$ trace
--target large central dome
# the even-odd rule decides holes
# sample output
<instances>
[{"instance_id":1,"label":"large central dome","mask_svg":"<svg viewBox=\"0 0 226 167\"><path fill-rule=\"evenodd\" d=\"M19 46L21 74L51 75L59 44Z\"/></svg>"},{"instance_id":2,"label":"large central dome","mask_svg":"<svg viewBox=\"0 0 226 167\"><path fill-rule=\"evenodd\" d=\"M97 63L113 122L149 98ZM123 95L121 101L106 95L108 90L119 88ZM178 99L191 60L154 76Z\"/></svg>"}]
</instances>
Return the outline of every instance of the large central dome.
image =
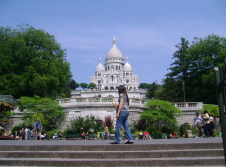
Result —
<instances>
[{"instance_id":1,"label":"large central dome","mask_svg":"<svg viewBox=\"0 0 226 167\"><path fill-rule=\"evenodd\" d=\"M113 45L111 49L109 50L107 54L106 59L115 58L119 58L123 59L122 53L120 51L116 46L116 41L114 37L113 41Z\"/></svg>"}]
</instances>

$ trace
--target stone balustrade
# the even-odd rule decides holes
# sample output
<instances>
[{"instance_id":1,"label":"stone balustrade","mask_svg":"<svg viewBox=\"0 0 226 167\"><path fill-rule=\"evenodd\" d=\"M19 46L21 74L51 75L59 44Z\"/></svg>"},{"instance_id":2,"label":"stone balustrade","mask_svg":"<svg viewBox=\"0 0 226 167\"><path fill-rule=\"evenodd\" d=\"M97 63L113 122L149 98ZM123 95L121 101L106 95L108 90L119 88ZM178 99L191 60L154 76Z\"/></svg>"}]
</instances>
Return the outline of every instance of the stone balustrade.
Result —
<instances>
[{"instance_id":1,"label":"stone balustrade","mask_svg":"<svg viewBox=\"0 0 226 167\"><path fill-rule=\"evenodd\" d=\"M110 103L119 101L118 100L118 98L114 98L102 97L80 97L76 98L72 98L58 99L58 101L60 105L65 104L71 104L71 103L75 104L79 104L84 103L88 105L88 104L92 105L91 104L103 103L101 104L106 103ZM130 104L139 104L144 105L145 101L140 99L134 98L130 98Z\"/></svg>"},{"instance_id":2,"label":"stone balustrade","mask_svg":"<svg viewBox=\"0 0 226 167\"><path fill-rule=\"evenodd\" d=\"M71 98L59 99L59 104L84 104L89 105L101 103L103 104L108 103L117 102L118 100L118 98L100 97L79 97L77 98ZM201 102L176 102L172 103L174 106L183 111L198 111L203 109L203 103ZM134 98L130 98L130 104L133 105L144 105L145 103L145 101L140 99Z\"/></svg>"},{"instance_id":3,"label":"stone balustrade","mask_svg":"<svg viewBox=\"0 0 226 167\"><path fill-rule=\"evenodd\" d=\"M183 111L198 111L203 109L203 102L175 102L171 104L175 105L174 106Z\"/></svg>"}]
</instances>

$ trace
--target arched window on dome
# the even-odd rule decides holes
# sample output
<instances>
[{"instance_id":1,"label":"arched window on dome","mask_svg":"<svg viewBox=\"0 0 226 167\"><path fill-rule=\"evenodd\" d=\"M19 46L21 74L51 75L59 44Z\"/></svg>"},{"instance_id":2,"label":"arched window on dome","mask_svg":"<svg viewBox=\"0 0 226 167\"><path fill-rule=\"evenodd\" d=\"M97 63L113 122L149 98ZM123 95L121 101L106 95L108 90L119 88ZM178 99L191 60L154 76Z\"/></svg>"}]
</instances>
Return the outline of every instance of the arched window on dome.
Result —
<instances>
[{"instance_id":1,"label":"arched window on dome","mask_svg":"<svg viewBox=\"0 0 226 167\"><path fill-rule=\"evenodd\" d=\"M108 87L105 87L105 90L108 90Z\"/></svg>"},{"instance_id":2,"label":"arched window on dome","mask_svg":"<svg viewBox=\"0 0 226 167\"><path fill-rule=\"evenodd\" d=\"M118 70L118 65L116 65L116 70Z\"/></svg>"},{"instance_id":3,"label":"arched window on dome","mask_svg":"<svg viewBox=\"0 0 226 167\"><path fill-rule=\"evenodd\" d=\"M98 76L101 76L101 73L98 73Z\"/></svg>"},{"instance_id":4,"label":"arched window on dome","mask_svg":"<svg viewBox=\"0 0 226 167\"><path fill-rule=\"evenodd\" d=\"M120 71L120 67L119 65L119 69Z\"/></svg>"},{"instance_id":5,"label":"arched window on dome","mask_svg":"<svg viewBox=\"0 0 226 167\"><path fill-rule=\"evenodd\" d=\"M111 85L110 90L114 90L114 87L112 86Z\"/></svg>"},{"instance_id":6,"label":"arched window on dome","mask_svg":"<svg viewBox=\"0 0 226 167\"><path fill-rule=\"evenodd\" d=\"M108 71L110 69L109 65L108 67Z\"/></svg>"}]
</instances>

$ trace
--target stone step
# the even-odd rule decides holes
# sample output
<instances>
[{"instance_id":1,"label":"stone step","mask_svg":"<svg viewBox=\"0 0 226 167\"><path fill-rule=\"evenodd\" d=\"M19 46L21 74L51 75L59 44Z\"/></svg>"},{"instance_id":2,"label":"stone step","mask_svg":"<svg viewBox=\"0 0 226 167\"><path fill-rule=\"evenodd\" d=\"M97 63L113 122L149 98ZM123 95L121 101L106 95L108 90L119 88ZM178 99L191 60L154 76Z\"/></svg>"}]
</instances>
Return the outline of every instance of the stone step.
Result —
<instances>
[{"instance_id":1,"label":"stone step","mask_svg":"<svg viewBox=\"0 0 226 167\"><path fill-rule=\"evenodd\" d=\"M72 145L74 144L68 145L62 145L48 144L48 142L47 141L47 145L42 145L42 143L38 143L38 144L34 142L33 145L19 145L21 144L15 145L1 145L0 150L1 151L15 151L13 150L22 151L50 151L48 150L57 151L109 151L107 150L114 151L139 151L160 150L176 150L197 149L222 149L224 144L220 143L192 143L172 144L135 144L129 145L123 144L113 145L109 144L97 145Z\"/></svg>"},{"instance_id":2,"label":"stone step","mask_svg":"<svg viewBox=\"0 0 226 167\"><path fill-rule=\"evenodd\" d=\"M123 167L134 166L138 167L153 166L157 167L164 166L170 167L177 166L200 166L221 167L225 165L222 140L215 138L208 139L202 138L197 140L195 139L163 140L135 141L135 143L131 145L122 144L116 145L111 145L109 141L34 141L0 141L0 166L24 166L35 166L40 167L55 166L55 167L59 166L63 167L67 166L92 167L117 167Z\"/></svg>"},{"instance_id":3,"label":"stone step","mask_svg":"<svg viewBox=\"0 0 226 167\"><path fill-rule=\"evenodd\" d=\"M36 166L40 167L49 166L59 166L68 167L72 166L87 167L120 167L125 167L134 166L138 167L153 166L214 166L220 166L224 165L224 157L220 156L221 157L204 157L192 158L188 157L170 158L143 158L135 159L137 158L127 159L58 159L42 158L36 159L38 158L32 158L28 159L26 158L22 159L12 158L0 158L0 165L11 166Z\"/></svg>"},{"instance_id":4,"label":"stone step","mask_svg":"<svg viewBox=\"0 0 226 167\"><path fill-rule=\"evenodd\" d=\"M58 158L77 159L81 158L81 159L85 158L98 159L114 159L135 158L163 158L184 157L200 157L198 156L207 157L217 157L224 156L224 154L223 149L191 149L187 150L164 150L142 151L1 151L0 158Z\"/></svg>"}]
</instances>

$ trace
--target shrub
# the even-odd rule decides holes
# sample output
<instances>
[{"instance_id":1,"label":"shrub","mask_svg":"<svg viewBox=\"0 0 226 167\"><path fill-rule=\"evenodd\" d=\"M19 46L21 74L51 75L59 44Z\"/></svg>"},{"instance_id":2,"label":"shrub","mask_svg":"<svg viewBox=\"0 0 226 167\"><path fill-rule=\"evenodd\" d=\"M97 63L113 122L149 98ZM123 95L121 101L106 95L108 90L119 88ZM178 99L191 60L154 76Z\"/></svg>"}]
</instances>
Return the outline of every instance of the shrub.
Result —
<instances>
[{"instance_id":1,"label":"shrub","mask_svg":"<svg viewBox=\"0 0 226 167\"><path fill-rule=\"evenodd\" d=\"M138 121L138 130L147 130L150 134L154 134L159 135L163 133L169 134L177 131L178 130L176 118L176 114L181 112L180 110L173 106L170 102L157 100L148 100L146 105L146 109L141 114L140 121Z\"/></svg>"},{"instance_id":2,"label":"shrub","mask_svg":"<svg viewBox=\"0 0 226 167\"><path fill-rule=\"evenodd\" d=\"M191 124L190 124L186 122L187 123L182 124L179 129L180 134L181 138L184 134L185 135L186 130L192 130L192 128Z\"/></svg>"},{"instance_id":3,"label":"shrub","mask_svg":"<svg viewBox=\"0 0 226 167\"><path fill-rule=\"evenodd\" d=\"M100 122L96 121L95 117L91 115L91 116L82 117L78 117L75 119L70 121L67 127L64 132L65 136L67 134L77 134L81 135L83 133L81 132L86 132L91 131L91 133L96 132L98 131L100 126Z\"/></svg>"}]
</instances>

